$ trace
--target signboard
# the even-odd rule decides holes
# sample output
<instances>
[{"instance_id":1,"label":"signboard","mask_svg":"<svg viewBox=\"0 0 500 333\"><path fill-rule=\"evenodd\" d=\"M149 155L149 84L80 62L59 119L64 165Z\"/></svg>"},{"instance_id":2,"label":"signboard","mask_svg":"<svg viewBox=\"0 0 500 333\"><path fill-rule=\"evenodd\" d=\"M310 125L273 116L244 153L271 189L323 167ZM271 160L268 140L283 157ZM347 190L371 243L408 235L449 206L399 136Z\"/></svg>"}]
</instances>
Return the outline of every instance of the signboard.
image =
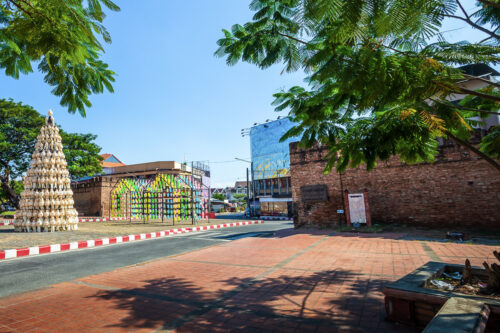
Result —
<instances>
[{"instance_id":1,"label":"signboard","mask_svg":"<svg viewBox=\"0 0 500 333\"><path fill-rule=\"evenodd\" d=\"M348 194L349 210L351 223L367 223L367 222L364 197L363 193L359 193L355 194Z\"/></svg>"},{"instance_id":2,"label":"signboard","mask_svg":"<svg viewBox=\"0 0 500 333\"><path fill-rule=\"evenodd\" d=\"M307 186L303 186L299 189L301 190L302 202L307 203L319 202L323 202L328 201L327 189L327 185L309 185Z\"/></svg>"}]
</instances>

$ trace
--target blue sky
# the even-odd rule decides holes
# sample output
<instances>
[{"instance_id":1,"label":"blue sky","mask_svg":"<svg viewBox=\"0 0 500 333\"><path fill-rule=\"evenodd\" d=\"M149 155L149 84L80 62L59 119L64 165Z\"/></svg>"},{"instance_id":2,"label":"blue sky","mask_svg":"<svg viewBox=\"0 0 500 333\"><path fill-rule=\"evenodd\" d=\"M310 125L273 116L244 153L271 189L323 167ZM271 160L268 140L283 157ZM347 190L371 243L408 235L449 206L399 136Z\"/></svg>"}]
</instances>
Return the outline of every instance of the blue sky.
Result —
<instances>
[{"instance_id":1,"label":"blue sky","mask_svg":"<svg viewBox=\"0 0 500 333\"><path fill-rule=\"evenodd\" d=\"M222 35L221 29L250 20L252 13L248 8L249 0L149 0L145 1L116 1L122 10L117 13L110 13L104 22L114 41L106 47L104 59L117 74L114 93L91 96L92 108L88 109L86 118L69 114L59 103L59 99L50 93L51 87L45 84L41 75L36 72L16 80L0 75L0 98L12 98L34 107L44 115L52 107L57 123L67 131L98 134L97 142L102 148L102 153L113 153L126 164L165 160L190 161L210 161L213 184L225 186L244 179L247 163L234 161L234 157L250 158L249 138L240 136L241 129L250 127L253 123L275 118L286 113L277 114L271 105L273 93L303 82L303 73L281 74L282 66L277 66L263 71L252 65L240 63L232 67L227 66L224 59L213 57L217 41ZM477 39L484 35L465 27L465 24L445 23L443 30L459 29L445 34L450 40ZM463 1L471 9L474 1Z\"/></svg>"}]
</instances>

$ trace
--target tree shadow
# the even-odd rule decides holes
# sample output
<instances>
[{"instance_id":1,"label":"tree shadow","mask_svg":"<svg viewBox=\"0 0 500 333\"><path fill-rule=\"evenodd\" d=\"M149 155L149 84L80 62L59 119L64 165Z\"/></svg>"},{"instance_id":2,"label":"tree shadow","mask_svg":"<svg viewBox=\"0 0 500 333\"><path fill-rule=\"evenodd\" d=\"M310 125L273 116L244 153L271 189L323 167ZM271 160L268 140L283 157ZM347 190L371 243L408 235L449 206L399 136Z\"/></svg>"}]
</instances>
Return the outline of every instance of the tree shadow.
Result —
<instances>
[{"instance_id":1,"label":"tree shadow","mask_svg":"<svg viewBox=\"0 0 500 333\"><path fill-rule=\"evenodd\" d=\"M133 329L161 327L165 330L174 330L181 332L330 332L341 329L348 331L373 332L417 332L417 330L384 321L385 315L382 287L390 281L383 278L375 278L353 273L348 270L329 270L317 272L292 269L281 269L262 278L232 278L216 281L224 286L214 291L180 278L165 278L144 281L144 285L138 288L102 291L93 296L99 299L112 300L117 309L127 310L128 315L119 322L108 327Z\"/></svg>"},{"instance_id":2,"label":"tree shadow","mask_svg":"<svg viewBox=\"0 0 500 333\"><path fill-rule=\"evenodd\" d=\"M306 235L319 236L334 235L337 237L354 238L352 237L361 238L375 238L384 239L397 240L401 239L407 235L405 233L395 232L368 233L352 232L341 232L330 229L303 228L302 228L297 229L286 229L275 231L275 237L279 238L283 238L296 235Z\"/></svg>"}]
</instances>

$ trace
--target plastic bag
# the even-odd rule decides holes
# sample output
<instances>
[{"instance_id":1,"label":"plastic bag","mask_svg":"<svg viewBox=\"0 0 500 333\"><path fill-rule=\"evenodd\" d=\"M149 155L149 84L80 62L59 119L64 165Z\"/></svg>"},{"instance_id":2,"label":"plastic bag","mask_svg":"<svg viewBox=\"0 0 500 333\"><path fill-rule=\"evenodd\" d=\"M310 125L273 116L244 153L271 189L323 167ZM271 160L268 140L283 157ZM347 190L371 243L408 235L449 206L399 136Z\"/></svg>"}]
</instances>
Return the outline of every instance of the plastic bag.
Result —
<instances>
[{"instance_id":1,"label":"plastic bag","mask_svg":"<svg viewBox=\"0 0 500 333\"><path fill-rule=\"evenodd\" d=\"M430 283L439 289L445 290L448 291L453 291L454 289L453 285L444 281L436 280L430 280Z\"/></svg>"},{"instance_id":2,"label":"plastic bag","mask_svg":"<svg viewBox=\"0 0 500 333\"><path fill-rule=\"evenodd\" d=\"M454 280L460 280L462 279L462 275L458 272L455 272L452 274L443 273L443 276L445 276Z\"/></svg>"}]
</instances>

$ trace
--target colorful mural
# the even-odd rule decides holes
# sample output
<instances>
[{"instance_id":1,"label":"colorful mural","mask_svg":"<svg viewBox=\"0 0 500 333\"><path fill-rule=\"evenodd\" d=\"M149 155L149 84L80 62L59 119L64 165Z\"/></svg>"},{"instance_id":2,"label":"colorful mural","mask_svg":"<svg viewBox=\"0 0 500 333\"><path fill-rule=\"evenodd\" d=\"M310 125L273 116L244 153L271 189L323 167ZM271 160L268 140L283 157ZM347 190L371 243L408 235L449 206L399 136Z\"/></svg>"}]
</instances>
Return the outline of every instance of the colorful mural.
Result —
<instances>
[{"instance_id":1,"label":"colorful mural","mask_svg":"<svg viewBox=\"0 0 500 333\"><path fill-rule=\"evenodd\" d=\"M289 176L290 163L289 150L289 143L300 140L300 136L288 139L283 142L280 142L281 137L295 124L288 118L284 118L252 127L250 131L251 157L253 163L254 173L253 175L255 180Z\"/></svg>"},{"instance_id":2,"label":"colorful mural","mask_svg":"<svg viewBox=\"0 0 500 333\"><path fill-rule=\"evenodd\" d=\"M193 218L197 220L205 217L208 204L208 196L204 196L203 186L200 180L189 175L178 175L160 174L153 178L149 179L141 179L123 178L112 192L111 197L112 217L128 217L132 219L144 219L148 220L165 219L170 219L174 221L188 220Z\"/></svg>"}]
</instances>

